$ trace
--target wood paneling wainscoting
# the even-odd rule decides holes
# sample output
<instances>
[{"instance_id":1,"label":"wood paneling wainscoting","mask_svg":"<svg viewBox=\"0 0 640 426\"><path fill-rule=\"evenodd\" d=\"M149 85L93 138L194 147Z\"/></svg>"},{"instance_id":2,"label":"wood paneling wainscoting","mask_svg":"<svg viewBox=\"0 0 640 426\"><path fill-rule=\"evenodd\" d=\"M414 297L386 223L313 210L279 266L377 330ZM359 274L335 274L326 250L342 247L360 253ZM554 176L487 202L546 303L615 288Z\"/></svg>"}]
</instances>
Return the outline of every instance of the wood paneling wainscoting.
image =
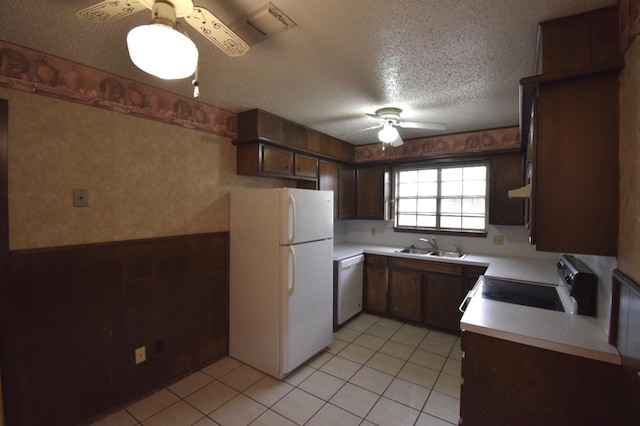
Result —
<instances>
[{"instance_id":1,"label":"wood paneling wainscoting","mask_svg":"<svg viewBox=\"0 0 640 426\"><path fill-rule=\"evenodd\" d=\"M620 374L619 411L619 420L618 424L625 425L637 424L640 417L640 374L640 285L620 270L616 269L612 273L612 313L610 325L609 343L616 346L622 357L622 365Z\"/></svg>"},{"instance_id":2,"label":"wood paneling wainscoting","mask_svg":"<svg viewBox=\"0 0 640 426\"><path fill-rule=\"evenodd\" d=\"M2 285L2 366L5 420L7 425L69 425L83 422L111 408L143 395L217 359L228 353L228 279L229 233L216 233L11 252L9 258L9 282ZM146 347L146 361L136 365L134 351L141 346Z\"/></svg>"}]
</instances>

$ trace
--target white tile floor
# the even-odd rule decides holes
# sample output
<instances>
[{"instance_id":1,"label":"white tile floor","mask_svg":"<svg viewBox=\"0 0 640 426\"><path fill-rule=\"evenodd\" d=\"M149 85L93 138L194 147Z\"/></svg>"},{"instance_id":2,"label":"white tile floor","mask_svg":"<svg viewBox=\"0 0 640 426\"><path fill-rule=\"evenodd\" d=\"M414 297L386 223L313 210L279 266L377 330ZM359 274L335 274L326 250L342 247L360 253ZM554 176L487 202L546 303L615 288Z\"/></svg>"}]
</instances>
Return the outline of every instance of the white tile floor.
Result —
<instances>
[{"instance_id":1,"label":"white tile floor","mask_svg":"<svg viewBox=\"0 0 640 426\"><path fill-rule=\"evenodd\" d=\"M335 333L332 345L284 380L279 381L229 357L223 359L97 422L92 426L115 426L155 425L176 426L237 425L268 426L291 425L316 425L449 426L457 424L459 416L461 354L459 337L367 314L362 314Z\"/></svg>"}]
</instances>

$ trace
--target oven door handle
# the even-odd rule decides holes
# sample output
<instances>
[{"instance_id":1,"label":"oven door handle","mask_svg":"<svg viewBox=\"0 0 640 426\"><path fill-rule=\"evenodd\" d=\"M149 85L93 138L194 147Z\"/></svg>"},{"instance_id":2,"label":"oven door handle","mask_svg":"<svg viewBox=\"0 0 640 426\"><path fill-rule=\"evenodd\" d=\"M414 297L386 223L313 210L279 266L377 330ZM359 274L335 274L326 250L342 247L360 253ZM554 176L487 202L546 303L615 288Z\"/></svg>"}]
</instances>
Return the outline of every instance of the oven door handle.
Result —
<instances>
[{"instance_id":1,"label":"oven door handle","mask_svg":"<svg viewBox=\"0 0 640 426\"><path fill-rule=\"evenodd\" d=\"M459 311L464 314L469 303L473 295L474 291L474 289L470 289L472 290L469 290L465 297L462 301L459 307Z\"/></svg>"}]
</instances>

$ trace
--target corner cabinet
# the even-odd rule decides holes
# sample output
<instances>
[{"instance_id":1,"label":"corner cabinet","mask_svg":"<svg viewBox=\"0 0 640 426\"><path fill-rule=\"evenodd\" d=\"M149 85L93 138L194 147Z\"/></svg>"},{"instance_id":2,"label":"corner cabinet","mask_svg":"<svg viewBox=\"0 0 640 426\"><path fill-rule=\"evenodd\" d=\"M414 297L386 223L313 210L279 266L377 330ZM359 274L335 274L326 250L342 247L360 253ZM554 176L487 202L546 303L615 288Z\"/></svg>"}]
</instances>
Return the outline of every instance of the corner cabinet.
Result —
<instances>
[{"instance_id":1,"label":"corner cabinet","mask_svg":"<svg viewBox=\"0 0 640 426\"><path fill-rule=\"evenodd\" d=\"M523 425L541 425L594 426L621 424L616 421L616 397L619 384L619 366L586 358L539 348L471 332L462 331L462 378L460 408L460 424L466 426Z\"/></svg>"},{"instance_id":2,"label":"corner cabinet","mask_svg":"<svg viewBox=\"0 0 640 426\"><path fill-rule=\"evenodd\" d=\"M355 167L345 164L324 160L320 160L318 168L318 189L323 190L330 190L334 192L334 219L353 219L355 216L355 206L356 176Z\"/></svg>"},{"instance_id":3,"label":"corner cabinet","mask_svg":"<svg viewBox=\"0 0 640 426\"><path fill-rule=\"evenodd\" d=\"M391 172L389 168L382 165L376 166L362 166L357 168L356 173L356 219L389 220L391 216Z\"/></svg>"},{"instance_id":4,"label":"corner cabinet","mask_svg":"<svg viewBox=\"0 0 640 426\"><path fill-rule=\"evenodd\" d=\"M340 166L338 163L322 160L320 160L318 166L318 190L324 190L333 191L334 195L334 217L335 219L339 218L339 205L340 189L339 185L340 179Z\"/></svg>"}]
</instances>

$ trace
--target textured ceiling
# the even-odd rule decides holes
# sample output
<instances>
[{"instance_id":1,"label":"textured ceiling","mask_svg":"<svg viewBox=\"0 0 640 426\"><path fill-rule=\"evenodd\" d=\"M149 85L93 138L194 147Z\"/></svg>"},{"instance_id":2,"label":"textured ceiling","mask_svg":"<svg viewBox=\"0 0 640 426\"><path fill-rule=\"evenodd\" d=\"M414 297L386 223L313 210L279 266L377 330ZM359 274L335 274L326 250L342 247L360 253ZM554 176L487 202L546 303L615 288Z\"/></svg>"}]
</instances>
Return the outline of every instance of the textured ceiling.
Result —
<instances>
[{"instance_id":1,"label":"textured ceiling","mask_svg":"<svg viewBox=\"0 0 640 426\"><path fill-rule=\"evenodd\" d=\"M376 143L376 131L350 133L376 124L375 120L364 115L384 106L403 108L402 120L442 122L448 124L448 131L400 130L405 139L518 124L519 79L533 74L537 22L616 4L615 0L398 0L271 0L296 23L296 27L252 46L245 56L238 58L228 57L187 26L183 25L200 50L200 86L202 102L234 112L258 108L355 144ZM149 20L150 13L144 11L113 22L95 23L81 21L73 13L99 1L94 0L0 0L0 39L97 68L186 96L191 94L190 79L170 82L152 77L137 69L128 58L126 40L128 30ZM263 0L195 0L194 5L206 7L227 25L267 2Z\"/></svg>"}]
</instances>

